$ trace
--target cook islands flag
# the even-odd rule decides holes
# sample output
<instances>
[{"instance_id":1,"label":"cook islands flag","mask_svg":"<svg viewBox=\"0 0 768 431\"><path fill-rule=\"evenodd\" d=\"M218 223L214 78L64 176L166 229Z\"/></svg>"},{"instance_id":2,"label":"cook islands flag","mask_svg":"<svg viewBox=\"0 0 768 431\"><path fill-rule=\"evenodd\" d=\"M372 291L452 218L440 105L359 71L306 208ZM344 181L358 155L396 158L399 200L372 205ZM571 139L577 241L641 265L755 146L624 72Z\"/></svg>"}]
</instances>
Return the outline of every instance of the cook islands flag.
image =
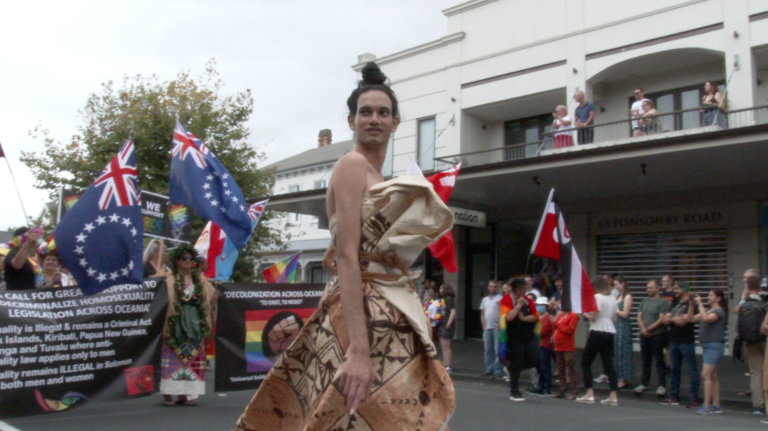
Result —
<instances>
[{"instance_id":1,"label":"cook islands flag","mask_svg":"<svg viewBox=\"0 0 768 431\"><path fill-rule=\"evenodd\" d=\"M70 210L63 216L54 233L56 248L63 264L75 278L83 293L89 296L117 284L126 283L141 283L143 279L142 251L143 221L140 206L134 143L130 140L125 143L120 151L102 171L90 187Z\"/></svg>"}]
</instances>

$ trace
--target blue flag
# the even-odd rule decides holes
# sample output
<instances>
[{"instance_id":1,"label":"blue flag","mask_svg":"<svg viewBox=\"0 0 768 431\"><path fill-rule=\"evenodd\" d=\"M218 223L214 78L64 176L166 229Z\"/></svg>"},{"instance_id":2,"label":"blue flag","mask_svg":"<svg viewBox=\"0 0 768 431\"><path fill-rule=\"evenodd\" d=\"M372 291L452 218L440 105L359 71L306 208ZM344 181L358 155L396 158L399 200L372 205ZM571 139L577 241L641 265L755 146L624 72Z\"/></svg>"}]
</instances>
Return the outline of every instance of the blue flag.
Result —
<instances>
[{"instance_id":1,"label":"blue flag","mask_svg":"<svg viewBox=\"0 0 768 431\"><path fill-rule=\"evenodd\" d=\"M143 279L142 246L143 230L143 220L140 206L134 143L129 140L105 168L90 187L64 216L56 228L54 235L59 256L63 264L75 278L84 295L94 294L114 285L124 283L141 283Z\"/></svg>"},{"instance_id":2,"label":"blue flag","mask_svg":"<svg viewBox=\"0 0 768 431\"><path fill-rule=\"evenodd\" d=\"M218 225L231 240L237 249L242 248L248 241L252 228L246 201L239 187L223 165L208 148L204 145L182 125L177 120L173 138L174 145L172 153L169 197L172 202L182 204L192 208L200 216Z\"/></svg>"}]
</instances>

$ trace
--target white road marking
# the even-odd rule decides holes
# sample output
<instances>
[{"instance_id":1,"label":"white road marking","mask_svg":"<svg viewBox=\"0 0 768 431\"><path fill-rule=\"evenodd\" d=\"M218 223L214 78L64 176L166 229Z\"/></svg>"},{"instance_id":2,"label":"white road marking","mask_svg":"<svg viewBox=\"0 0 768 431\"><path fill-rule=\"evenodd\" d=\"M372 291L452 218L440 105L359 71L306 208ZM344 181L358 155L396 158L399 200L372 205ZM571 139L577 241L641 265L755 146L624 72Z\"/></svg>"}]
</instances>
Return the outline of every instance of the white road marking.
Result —
<instances>
[{"instance_id":1,"label":"white road marking","mask_svg":"<svg viewBox=\"0 0 768 431\"><path fill-rule=\"evenodd\" d=\"M20 430L2 421L0 421L0 431L20 431Z\"/></svg>"}]
</instances>

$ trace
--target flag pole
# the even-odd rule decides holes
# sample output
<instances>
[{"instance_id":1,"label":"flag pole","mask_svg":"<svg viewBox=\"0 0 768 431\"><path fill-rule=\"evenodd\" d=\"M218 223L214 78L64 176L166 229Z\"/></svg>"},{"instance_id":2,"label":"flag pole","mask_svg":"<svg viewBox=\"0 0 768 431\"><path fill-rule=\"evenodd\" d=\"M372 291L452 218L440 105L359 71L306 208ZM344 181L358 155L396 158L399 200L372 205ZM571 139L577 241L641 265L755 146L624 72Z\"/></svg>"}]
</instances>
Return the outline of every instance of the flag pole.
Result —
<instances>
[{"instance_id":1,"label":"flag pole","mask_svg":"<svg viewBox=\"0 0 768 431\"><path fill-rule=\"evenodd\" d=\"M533 255L534 254L530 253L529 254L526 265L525 270L525 274L528 275L529 273L529 268L531 261L531 259Z\"/></svg>"},{"instance_id":2,"label":"flag pole","mask_svg":"<svg viewBox=\"0 0 768 431\"><path fill-rule=\"evenodd\" d=\"M30 223L19 191L19 190L9 162L7 156L1 150L2 147L0 143L0 152L5 160L12 178L22 209L25 218L25 222L29 227Z\"/></svg>"}]
</instances>

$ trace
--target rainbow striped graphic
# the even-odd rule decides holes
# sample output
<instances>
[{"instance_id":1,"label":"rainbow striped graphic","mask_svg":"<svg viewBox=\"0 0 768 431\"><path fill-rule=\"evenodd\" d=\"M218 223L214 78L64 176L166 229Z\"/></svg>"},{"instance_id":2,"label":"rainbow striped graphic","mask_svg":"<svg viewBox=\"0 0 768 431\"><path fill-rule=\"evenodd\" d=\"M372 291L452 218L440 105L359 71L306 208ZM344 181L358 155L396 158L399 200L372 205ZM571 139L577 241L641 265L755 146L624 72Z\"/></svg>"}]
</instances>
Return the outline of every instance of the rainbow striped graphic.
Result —
<instances>
[{"instance_id":1,"label":"rainbow striped graphic","mask_svg":"<svg viewBox=\"0 0 768 431\"><path fill-rule=\"evenodd\" d=\"M297 334L304 321L311 316L314 308L303 308L299 309L253 310L245 312L246 335L245 340L245 350L248 373L260 373L267 372L272 368L277 357L289 346ZM280 324L287 324L287 331L285 326ZM301 322L296 322L297 317Z\"/></svg>"},{"instance_id":2,"label":"rainbow striped graphic","mask_svg":"<svg viewBox=\"0 0 768 431\"><path fill-rule=\"evenodd\" d=\"M301 251L281 261L263 271L262 273L264 278L267 283L294 283L295 281L298 267L298 261Z\"/></svg>"},{"instance_id":3,"label":"rainbow striped graphic","mask_svg":"<svg viewBox=\"0 0 768 431\"><path fill-rule=\"evenodd\" d=\"M185 227L189 222L189 217L187 209L184 205L178 204L180 205L174 205L169 208L169 217L171 224L171 228L175 230L179 230Z\"/></svg>"}]
</instances>

